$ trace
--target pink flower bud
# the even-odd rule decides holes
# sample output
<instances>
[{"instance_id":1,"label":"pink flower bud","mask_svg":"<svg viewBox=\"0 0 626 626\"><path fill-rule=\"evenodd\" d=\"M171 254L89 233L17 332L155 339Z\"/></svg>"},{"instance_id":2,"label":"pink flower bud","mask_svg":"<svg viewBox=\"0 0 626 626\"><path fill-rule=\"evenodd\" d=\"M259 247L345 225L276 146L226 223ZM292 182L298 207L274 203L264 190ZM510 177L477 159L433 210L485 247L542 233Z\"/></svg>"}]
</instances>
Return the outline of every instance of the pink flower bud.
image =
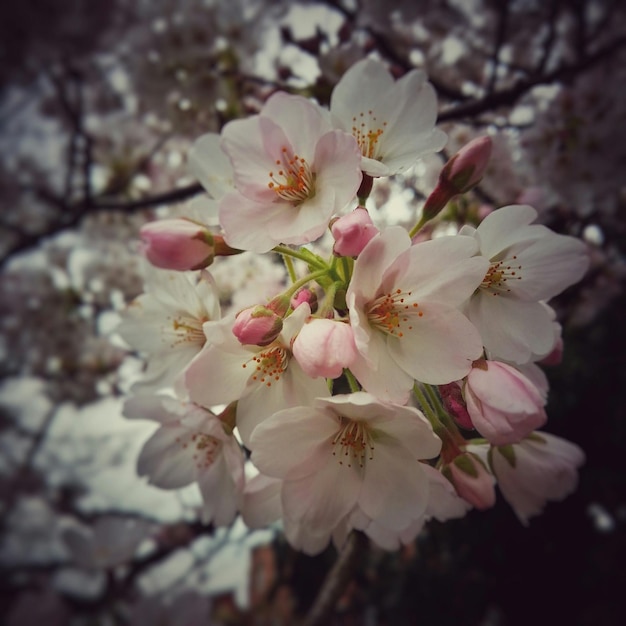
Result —
<instances>
[{"instance_id":1,"label":"pink flower bud","mask_svg":"<svg viewBox=\"0 0 626 626\"><path fill-rule=\"evenodd\" d=\"M470 453L465 453L458 456L450 463L443 468L444 475L452 482L458 495L479 510L484 510L494 506L496 497L494 485L495 481L478 457Z\"/></svg>"},{"instance_id":2,"label":"pink flower bud","mask_svg":"<svg viewBox=\"0 0 626 626\"><path fill-rule=\"evenodd\" d=\"M256 305L238 313L232 329L233 333L242 345L251 345L266 346L273 342L278 336L282 330L283 326L283 322L282 318L266 307L261 305Z\"/></svg>"},{"instance_id":3,"label":"pink flower bud","mask_svg":"<svg viewBox=\"0 0 626 626\"><path fill-rule=\"evenodd\" d=\"M184 271L200 269L206 267L212 263L214 256L213 236L205 227L185 219L165 219L146 224L141 228L140 233L143 245L143 253L151 264L159 268Z\"/></svg>"},{"instance_id":4,"label":"pink flower bud","mask_svg":"<svg viewBox=\"0 0 626 626\"><path fill-rule=\"evenodd\" d=\"M467 410L461 387L456 382L439 386L439 391L445 408L459 425L466 430L473 430L474 426Z\"/></svg>"},{"instance_id":5,"label":"pink flower bud","mask_svg":"<svg viewBox=\"0 0 626 626\"><path fill-rule=\"evenodd\" d=\"M329 319L322 319L312 318L303 327L293 343L292 351L302 370L309 376L313 378L321 377L336 378L342 374L344 368L349 368L356 355L356 347L351 326L345 323Z\"/></svg>"},{"instance_id":6,"label":"pink flower bud","mask_svg":"<svg viewBox=\"0 0 626 626\"><path fill-rule=\"evenodd\" d=\"M545 423L547 418L544 408L545 401L540 392L530 379L512 366L502 362L480 360L475 363L466 380L465 395L467 409L476 430L491 443L495 445L504 445L518 442Z\"/></svg>"},{"instance_id":7,"label":"pink flower bud","mask_svg":"<svg viewBox=\"0 0 626 626\"><path fill-rule=\"evenodd\" d=\"M479 182L483 175L488 164L492 149L492 142L489 137L485 136L471 141L466 145L445 164L439 176L438 183L427 199L423 209L424 216L428 221L436 216L454 196L467 192Z\"/></svg>"},{"instance_id":8,"label":"pink flower bud","mask_svg":"<svg viewBox=\"0 0 626 626\"><path fill-rule=\"evenodd\" d=\"M290 304L293 309L296 309L300 304L305 303L309 304L312 314L317 310L317 295L314 291L306 287L299 290L290 300Z\"/></svg>"},{"instance_id":9,"label":"pink flower bud","mask_svg":"<svg viewBox=\"0 0 626 626\"><path fill-rule=\"evenodd\" d=\"M332 222L330 227L332 234L335 239L335 244L333 250L334 254L338 256L357 256L365 246L379 231L373 223L367 210L363 207L358 207L351 213L336 219Z\"/></svg>"},{"instance_id":10,"label":"pink flower bud","mask_svg":"<svg viewBox=\"0 0 626 626\"><path fill-rule=\"evenodd\" d=\"M481 180L488 165L492 150L492 141L488 136L482 136L474 139L467 144L445 164L440 175L440 181L449 184L458 194L467 192Z\"/></svg>"}]
</instances>

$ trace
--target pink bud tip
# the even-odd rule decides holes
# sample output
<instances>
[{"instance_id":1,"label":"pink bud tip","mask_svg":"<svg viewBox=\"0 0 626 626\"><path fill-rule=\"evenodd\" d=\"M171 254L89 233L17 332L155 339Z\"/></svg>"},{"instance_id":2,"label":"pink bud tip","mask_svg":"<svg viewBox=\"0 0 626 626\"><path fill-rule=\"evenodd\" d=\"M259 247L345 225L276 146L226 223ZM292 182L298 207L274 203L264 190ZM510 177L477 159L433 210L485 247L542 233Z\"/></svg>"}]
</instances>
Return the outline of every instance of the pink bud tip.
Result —
<instances>
[{"instance_id":1,"label":"pink bud tip","mask_svg":"<svg viewBox=\"0 0 626 626\"><path fill-rule=\"evenodd\" d=\"M237 316L233 326L232 331L242 345L251 345L266 346L273 342L278 336L282 330L283 324L283 319L266 307L261 305L242 310Z\"/></svg>"},{"instance_id":2,"label":"pink bud tip","mask_svg":"<svg viewBox=\"0 0 626 626\"><path fill-rule=\"evenodd\" d=\"M166 219L149 223L143 226L140 231L143 247L142 251L150 263L158 268L183 271L204 268L212 263L214 255L213 238L210 232L202 226L185 219Z\"/></svg>"},{"instance_id":3,"label":"pink bud tip","mask_svg":"<svg viewBox=\"0 0 626 626\"><path fill-rule=\"evenodd\" d=\"M446 163L440 175L440 181L451 186L458 193L466 193L480 181L484 174L490 159L492 151L492 141L488 136L474 138Z\"/></svg>"},{"instance_id":4,"label":"pink bud tip","mask_svg":"<svg viewBox=\"0 0 626 626\"><path fill-rule=\"evenodd\" d=\"M331 223L331 231L335 240L333 251L336 256L358 256L365 246L379 231L373 223L367 210L363 207L357 207L352 213L338 218Z\"/></svg>"}]
</instances>

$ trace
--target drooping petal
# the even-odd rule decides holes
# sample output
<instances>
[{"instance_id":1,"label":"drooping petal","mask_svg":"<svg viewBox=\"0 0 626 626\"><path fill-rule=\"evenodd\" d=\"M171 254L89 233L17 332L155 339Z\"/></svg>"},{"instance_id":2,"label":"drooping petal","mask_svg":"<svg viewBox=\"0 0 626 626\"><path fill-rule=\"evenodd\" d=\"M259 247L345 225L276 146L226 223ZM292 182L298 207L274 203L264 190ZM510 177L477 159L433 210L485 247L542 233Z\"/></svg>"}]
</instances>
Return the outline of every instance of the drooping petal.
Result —
<instances>
[{"instance_id":1,"label":"drooping petal","mask_svg":"<svg viewBox=\"0 0 626 626\"><path fill-rule=\"evenodd\" d=\"M420 463L401 445L374 445L373 458L366 463L363 485L359 499L359 505L366 514L388 528L394 530L401 530L425 511L428 500L428 480L421 470Z\"/></svg>"}]
</instances>

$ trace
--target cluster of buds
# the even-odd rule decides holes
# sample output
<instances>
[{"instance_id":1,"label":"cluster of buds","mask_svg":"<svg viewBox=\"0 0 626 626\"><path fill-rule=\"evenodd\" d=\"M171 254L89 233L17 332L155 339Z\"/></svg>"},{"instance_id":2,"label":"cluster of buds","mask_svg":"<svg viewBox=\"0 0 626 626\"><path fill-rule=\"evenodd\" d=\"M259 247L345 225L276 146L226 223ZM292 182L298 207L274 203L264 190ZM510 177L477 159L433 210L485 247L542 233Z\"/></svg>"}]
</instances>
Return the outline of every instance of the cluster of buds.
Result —
<instances>
[{"instance_id":1,"label":"cluster of buds","mask_svg":"<svg viewBox=\"0 0 626 626\"><path fill-rule=\"evenodd\" d=\"M340 547L353 529L362 532L388 550L413 541L429 518L443 521L494 505L498 488L524 524L550 500L560 500L574 489L583 452L575 445L538 430L546 424L547 380L539 364L558 361L562 348L560 327L548 301L584 276L588 263L585 244L533 223L538 213L526 204L495 209L477 226L463 225L456 234L429 238L420 230L454 196L466 193L481 180L492 147L488 137L475 139L448 161L412 229L376 226L376 216L364 207L376 179L404 172L424 156L443 149L447 136L436 127L436 94L423 73L415 69L396 81L382 63L367 58L351 67L335 87L328 110L300 96L274 93L256 116L229 122L219 134L200 137L189 155L192 170L208 191L219 220L209 228L210 217L159 221L142 228L145 255L155 268L147 273L146 290L126 311L118 331L129 344L146 355L148 368L125 406L125 415L156 420L160 426L141 451L138 468L154 485L171 490L196 481L203 499L202 519L226 526L239 514L251 529L280 521L289 543L311 555L322 551L331 540ZM242 252L281 256L290 281L281 292L242 310L222 313L211 265L214 257Z\"/></svg>"}]
</instances>

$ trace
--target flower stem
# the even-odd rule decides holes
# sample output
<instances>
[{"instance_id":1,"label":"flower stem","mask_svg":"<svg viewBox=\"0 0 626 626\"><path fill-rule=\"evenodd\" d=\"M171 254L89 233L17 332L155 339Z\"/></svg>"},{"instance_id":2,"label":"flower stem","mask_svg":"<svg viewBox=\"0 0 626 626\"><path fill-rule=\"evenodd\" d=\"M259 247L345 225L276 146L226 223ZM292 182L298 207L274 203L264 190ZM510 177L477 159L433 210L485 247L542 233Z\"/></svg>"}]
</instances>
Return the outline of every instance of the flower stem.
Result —
<instances>
[{"instance_id":1,"label":"flower stem","mask_svg":"<svg viewBox=\"0 0 626 626\"><path fill-rule=\"evenodd\" d=\"M293 260L290 256L282 254L282 257L289 275L291 282L296 282L297 278L294 265Z\"/></svg>"},{"instance_id":2,"label":"flower stem","mask_svg":"<svg viewBox=\"0 0 626 626\"><path fill-rule=\"evenodd\" d=\"M293 283L283 294L284 297L290 297L294 295L299 289L308 283L324 276L328 276L328 268L318 270L307 275Z\"/></svg>"},{"instance_id":3,"label":"flower stem","mask_svg":"<svg viewBox=\"0 0 626 626\"><path fill-rule=\"evenodd\" d=\"M273 251L285 256L302 260L311 266L315 266L319 268L326 268L328 267L326 263L323 259L307 250L306 249L294 250L286 246L278 245L273 248Z\"/></svg>"},{"instance_id":4,"label":"flower stem","mask_svg":"<svg viewBox=\"0 0 626 626\"><path fill-rule=\"evenodd\" d=\"M349 369L344 369L343 371L350 388L351 392L357 392L361 390L361 388L358 382L352 373Z\"/></svg>"},{"instance_id":5,"label":"flower stem","mask_svg":"<svg viewBox=\"0 0 626 626\"><path fill-rule=\"evenodd\" d=\"M431 406L423 391L416 382L413 387L413 391L424 413L436 432L443 427L436 413Z\"/></svg>"}]
</instances>

